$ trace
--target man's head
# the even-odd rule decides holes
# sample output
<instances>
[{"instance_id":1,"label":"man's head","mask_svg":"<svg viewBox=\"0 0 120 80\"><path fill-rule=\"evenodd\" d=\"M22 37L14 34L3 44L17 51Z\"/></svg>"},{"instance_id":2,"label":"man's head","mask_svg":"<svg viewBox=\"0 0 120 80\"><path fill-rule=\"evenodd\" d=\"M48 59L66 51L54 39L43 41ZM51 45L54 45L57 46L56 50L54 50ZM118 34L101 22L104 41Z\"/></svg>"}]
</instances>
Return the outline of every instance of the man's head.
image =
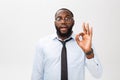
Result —
<instances>
[{"instance_id":1,"label":"man's head","mask_svg":"<svg viewBox=\"0 0 120 80\"><path fill-rule=\"evenodd\" d=\"M55 15L55 26L57 31L57 35L60 37L66 37L66 38L70 36L72 32L72 30L74 23L74 16L72 12L68 9L64 8L62 8L58 10Z\"/></svg>"}]
</instances>

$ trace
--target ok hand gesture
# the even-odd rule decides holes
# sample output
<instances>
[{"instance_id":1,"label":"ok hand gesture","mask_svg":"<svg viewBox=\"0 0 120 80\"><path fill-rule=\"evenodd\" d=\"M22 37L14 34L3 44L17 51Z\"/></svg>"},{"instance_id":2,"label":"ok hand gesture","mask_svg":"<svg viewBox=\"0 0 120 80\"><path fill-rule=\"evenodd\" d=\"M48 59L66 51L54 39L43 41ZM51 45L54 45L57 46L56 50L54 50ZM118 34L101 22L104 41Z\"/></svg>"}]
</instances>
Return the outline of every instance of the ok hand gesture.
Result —
<instances>
[{"instance_id":1,"label":"ok hand gesture","mask_svg":"<svg viewBox=\"0 0 120 80\"><path fill-rule=\"evenodd\" d=\"M80 33L76 35L76 39L75 37L77 43L82 49L86 54L88 52L91 51L92 41L92 27L89 27L89 26L88 22L87 24L83 23L82 28L83 26L83 32ZM81 39L80 40L80 38L81 38Z\"/></svg>"}]
</instances>

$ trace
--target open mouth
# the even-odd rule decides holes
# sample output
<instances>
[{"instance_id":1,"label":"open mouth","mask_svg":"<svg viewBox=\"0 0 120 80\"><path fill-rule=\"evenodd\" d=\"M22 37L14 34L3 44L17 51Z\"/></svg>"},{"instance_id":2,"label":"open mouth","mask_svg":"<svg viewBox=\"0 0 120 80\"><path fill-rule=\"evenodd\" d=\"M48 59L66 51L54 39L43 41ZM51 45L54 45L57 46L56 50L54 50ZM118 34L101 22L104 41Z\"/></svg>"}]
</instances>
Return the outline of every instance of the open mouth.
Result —
<instances>
[{"instance_id":1,"label":"open mouth","mask_svg":"<svg viewBox=\"0 0 120 80\"><path fill-rule=\"evenodd\" d=\"M59 29L63 31L67 30L67 27L62 27Z\"/></svg>"},{"instance_id":2,"label":"open mouth","mask_svg":"<svg viewBox=\"0 0 120 80\"><path fill-rule=\"evenodd\" d=\"M67 32L68 28L66 25L62 25L60 28L60 31L65 32Z\"/></svg>"},{"instance_id":3,"label":"open mouth","mask_svg":"<svg viewBox=\"0 0 120 80\"><path fill-rule=\"evenodd\" d=\"M60 28L59 29L61 33L66 33L68 30L68 26L66 25L60 25Z\"/></svg>"}]
</instances>

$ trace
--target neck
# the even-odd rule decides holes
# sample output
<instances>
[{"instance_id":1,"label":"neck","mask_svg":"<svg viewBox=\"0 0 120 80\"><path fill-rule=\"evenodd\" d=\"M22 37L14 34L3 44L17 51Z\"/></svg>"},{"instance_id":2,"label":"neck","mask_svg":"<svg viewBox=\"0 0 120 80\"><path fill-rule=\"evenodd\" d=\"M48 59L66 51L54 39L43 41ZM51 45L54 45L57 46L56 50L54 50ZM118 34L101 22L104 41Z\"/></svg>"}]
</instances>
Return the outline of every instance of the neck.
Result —
<instances>
[{"instance_id":1,"label":"neck","mask_svg":"<svg viewBox=\"0 0 120 80\"><path fill-rule=\"evenodd\" d=\"M71 33L70 33L67 35L59 35L57 32L58 37L62 40L64 40L70 37L72 33L72 30Z\"/></svg>"},{"instance_id":2,"label":"neck","mask_svg":"<svg viewBox=\"0 0 120 80\"><path fill-rule=\"evenodd\" d=\"M68 38L69 37L65 37L57 36L62 40L64 40Z\"/></svg>"}]
</instances>

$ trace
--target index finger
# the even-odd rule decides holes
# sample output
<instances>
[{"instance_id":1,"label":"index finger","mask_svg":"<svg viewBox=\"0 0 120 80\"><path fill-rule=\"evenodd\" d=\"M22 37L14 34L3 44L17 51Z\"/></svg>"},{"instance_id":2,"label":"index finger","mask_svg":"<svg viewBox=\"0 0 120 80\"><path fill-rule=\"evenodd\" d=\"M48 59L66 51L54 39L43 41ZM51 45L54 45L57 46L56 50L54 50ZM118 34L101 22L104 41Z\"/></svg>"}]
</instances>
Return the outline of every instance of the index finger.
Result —
<instances>
[{"instance_id":1,"label":"index finger","mask_svg":"<svg viewBox=\"0 0 120 80\"><path fill-rule=\"evenodd\" d=\"M85 24L84 21L82 25L83 31L86 35L87 32L87 29L85 28Z\"/></svg>"}]
</instances>

